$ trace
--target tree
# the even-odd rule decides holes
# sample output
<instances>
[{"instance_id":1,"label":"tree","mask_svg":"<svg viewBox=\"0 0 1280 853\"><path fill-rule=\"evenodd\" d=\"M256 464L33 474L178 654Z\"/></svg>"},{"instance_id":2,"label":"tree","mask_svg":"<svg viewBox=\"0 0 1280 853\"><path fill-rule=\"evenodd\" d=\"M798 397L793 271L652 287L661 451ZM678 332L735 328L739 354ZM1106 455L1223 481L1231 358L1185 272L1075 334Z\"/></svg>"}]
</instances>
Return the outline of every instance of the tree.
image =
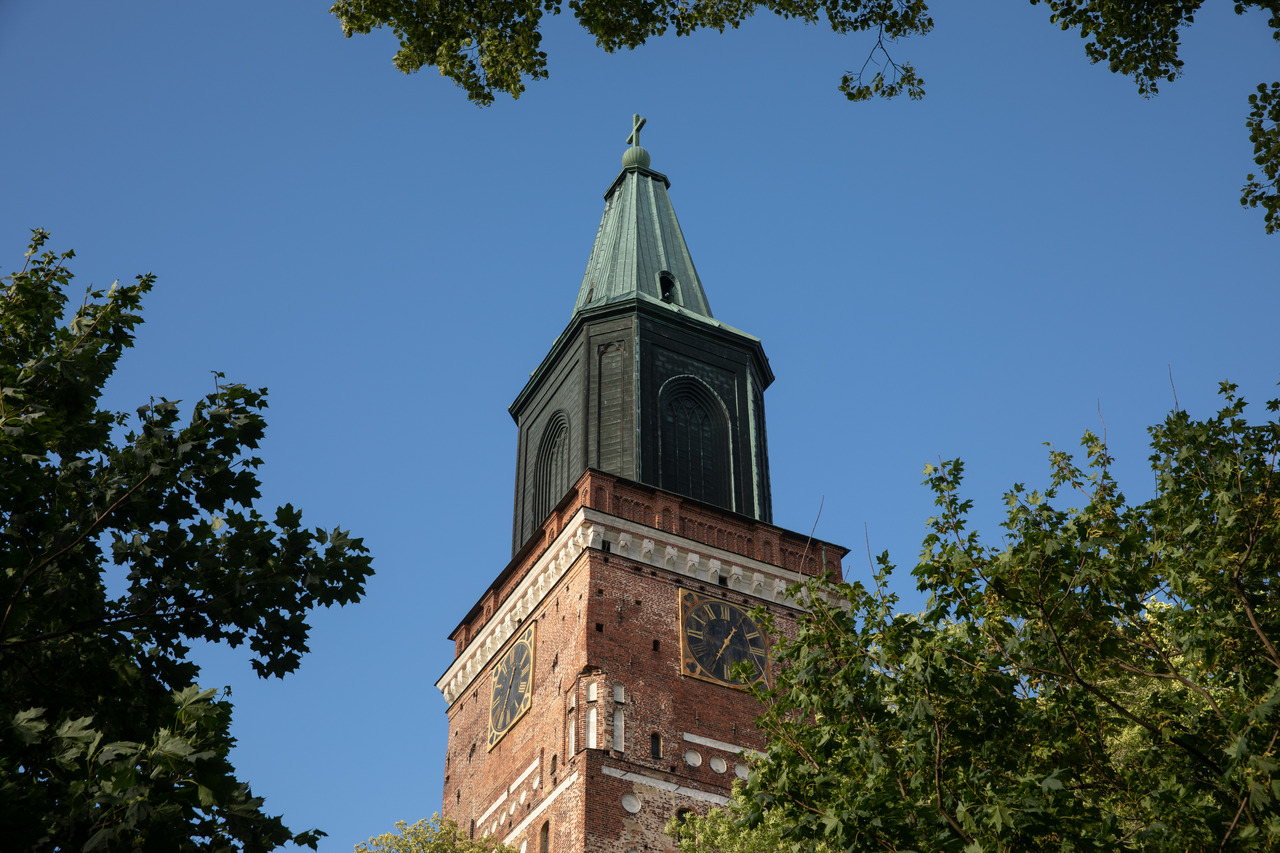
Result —
<instances>
[{"instance_id":1,"label":"tree","mask_svg":"<svg viewBox=\"0 0 1280 853\"><path fill-rule=\"evenodd\" d=\"M666 827L666 833L675 840L680 853L761 853L786 850L788 846L784 839L784 818L781 810L773 810L764 814L756 825L748 827L746 823L751 806L740 783L735 781L728 804L723 808L711 808L705 816L689 810L670 820ZM822 853L828 853L830 848L820 843L817 848Z\"/></svg>"},{"instance_id":2,"label":"tree","mask_svg":"<svg viewBox=\"0 0 1280 853\"><path fill-rule=\"evenodd\" d=\"M1054 850L1242 850L1280 847L1280 540L1280 401L1269 402L1270 421L1251 425L1236 387L1224 382L1222 410L1201 422L1178 410L1150 430L1155 497L1131 506L1117 487L1104 441L1086 433L1084 470L1067 453L1052 450L1050 486L1041 492L1012 487L1002 541L990 546L965 525L971 502L961 497L962 465L955 461L925 468L938 508L914 575L929 599L924 613L900 613L884 585L892 570L887 553L880 555L872 583L809 584L810 609L793 641L779 642L780 674L763 699L768 749L752 766L739 827L780 827L781 849L977 851ZM684 852L736 849L722 842L683 848ZM1082 508L1062 508L1070 489Z\"/></svg>"},{"instance_id":3,"label":"tree","mask_svg":"<svg viewBox=\"0 0 1280 853\"><path fill-rule=\"evenodd\" d=\"M265 391L215 380L215 391L194 405L189 422L180 424L177 402L153 398L130 416L98 408L101 391L142 320L139 308L155 277L87 293L81 306L67 312L70 253L42 252L48 233L35 231L23 268L7 277L0 302L0 694L0 818L6 850L269 850L289 840L315 847L318 831L293 834L278 817L269 817L229 763L231 707L225 696L196 687L199 668L188 656L192 640L248 645L258 675L279 677L296 669L307 646L309 609L359 600L372 563L364 546L345 532L304 529L299 512L286 504L266 520L253 505L259 497L258 458L250 454L264 434Z\"/></svg>"},{"instance_id":4,"label":"tree","mask_svg":"<svg viewBox=\"0 0 1280 853\"><path fill-rule=\"evenodd\" d=\"M346 37L391 27L400 42L393 64L407 74L432 65L458 85L475 104L488 105L499 92L518 98L527 80L547 79L547 54L540 49L542 18L561 14L563 0L528 2L500 0L406 2L402 0L334 0L331 11L340 21ZM860 69L843 73L838 87L850 101L907 94L913 100L924 96L924 82L910 62L896 62L887 44L907 36L927 34L934 28L926 0L769 0L765 2L609 3L598 0L569 0L567 6L605 52L634 48L672 31L679 37L704 29L733 29L760 10L809 24L824 24L837 34L874 33L876 38ZM1156 95L1160 82L1175 80L1182 71L1179 31L1191 25L1204 0L1143 0L1121 4L1104 0L1030 0L1049 9L1051 24L1080 33L1089 62L1106 62L1111 71L1132 77L1144 97ZM1266 233L1280 230L1280 82L1272 82L1250 96L1247 123L1259 174L1247 174L1241 205L1263 208ZM1274 0L1236 0L1237 15L1256 8L1269 14L1268 25L1280 42L1280 5Z\"/></svg>"},{"instance_id":5,"label":"tree","mask_svg":"<svg viewBox=\"0 0 1280 853\"><path fill-rule=\"evenodd\" d=\"M440 818L437 813L429 819L421 820L412 825L400 820L395 824L396 832L383 834L370 838L368 842L355 845L355 853L516 853L513 849L489 837L478 840L469 839L453 820Z\"/></svg>"}]
</instances>

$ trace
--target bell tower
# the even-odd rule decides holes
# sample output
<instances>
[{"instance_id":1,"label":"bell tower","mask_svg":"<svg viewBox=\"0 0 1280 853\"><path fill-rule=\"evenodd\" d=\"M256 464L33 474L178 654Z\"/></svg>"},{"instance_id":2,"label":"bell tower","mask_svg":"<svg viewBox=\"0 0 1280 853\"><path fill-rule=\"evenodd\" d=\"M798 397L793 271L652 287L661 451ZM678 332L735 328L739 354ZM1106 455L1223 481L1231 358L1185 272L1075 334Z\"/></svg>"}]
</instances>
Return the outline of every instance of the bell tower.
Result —
<instances>
[{"instance_id":1,"label":"bell tower","mask_svg":"<svg viewBox=\"0 0 1280 853\"><path fill-rule=\"evenodd\" d=\"M635 115L622 170L604 193L605 207L570 321L509 410L519 427L512 552L518 551L570 485L588 468L649 485L766 522L772 520L763 396L773 376L759 340L714 318L670 199L668 177L650 168L650 154L638 144L644 119Z\"/></svg>"},{"instance_id":2,"label":"bell tower","mask_svg":"<svg viewBox=\"0 0 1280 853\"><path fill-rule=\"evenodd\" d=\"M605 193L605 208L570 320L509 410L518 427L512 559L452 632L455 660L436 683L449 705L443 812L475 837L493 836L526 853L656 853L674 848L662 829L674 815L725 803L733 780L747 775L745 755L763 744L753 722L760 709L744 687L771 677L771 644L753 612L762 606L787 633L801 607L790 589L808 576L839 576L845 549L773 526L762 391L774 380L759 340L714 318L668 195L669 178L650 168L651 156L638 142L645 120L635 115L621 171Z\"/></svg>"}]
</instances>

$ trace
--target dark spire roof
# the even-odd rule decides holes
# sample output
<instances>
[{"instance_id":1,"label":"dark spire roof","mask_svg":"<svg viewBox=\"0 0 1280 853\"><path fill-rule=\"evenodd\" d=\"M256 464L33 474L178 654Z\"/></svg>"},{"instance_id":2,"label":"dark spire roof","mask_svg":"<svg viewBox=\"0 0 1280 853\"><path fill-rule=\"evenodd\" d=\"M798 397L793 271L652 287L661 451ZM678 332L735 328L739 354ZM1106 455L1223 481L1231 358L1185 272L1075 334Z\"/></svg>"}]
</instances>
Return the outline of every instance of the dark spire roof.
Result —
<instances>
[{"instance_id":1,"label":"dark spire roof","mask_svg":"<svg viewBox=\"0 0 1280 853\"><path fill-rule=\"evenodd\" d=\"M665 175L649 169L650 157L647 151L639 146L639 131L645 120L637 115L633 120L633 131L627 141L632 144L622 158L623 169L604 196L606 203L575 307L575 313L624 300L638 299L667 304L695 315L711 319L712 313L667 192L670 183Z\"/></svg>"}]
</instances>

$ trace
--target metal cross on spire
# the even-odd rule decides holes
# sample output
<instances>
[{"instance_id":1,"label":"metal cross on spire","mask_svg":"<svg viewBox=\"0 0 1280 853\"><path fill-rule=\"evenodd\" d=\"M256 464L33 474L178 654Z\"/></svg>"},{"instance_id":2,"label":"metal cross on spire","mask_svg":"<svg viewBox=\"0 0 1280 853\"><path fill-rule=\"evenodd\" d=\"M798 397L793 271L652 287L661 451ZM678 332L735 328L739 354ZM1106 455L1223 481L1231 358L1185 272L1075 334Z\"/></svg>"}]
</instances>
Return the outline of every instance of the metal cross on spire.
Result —
<instances>
[{"instance_id":1,"label":"metal cross on spire","mask_svg":"<svg viewBox=\"0 0 1280 853\"><path fill-rule=\"evenodd\" d=\"M639 138L640 131L646 123L646 119L637 114L633 114L633 128L631 133L625 141L635 147L640 147Z\"/></svg>"}]
</instances>

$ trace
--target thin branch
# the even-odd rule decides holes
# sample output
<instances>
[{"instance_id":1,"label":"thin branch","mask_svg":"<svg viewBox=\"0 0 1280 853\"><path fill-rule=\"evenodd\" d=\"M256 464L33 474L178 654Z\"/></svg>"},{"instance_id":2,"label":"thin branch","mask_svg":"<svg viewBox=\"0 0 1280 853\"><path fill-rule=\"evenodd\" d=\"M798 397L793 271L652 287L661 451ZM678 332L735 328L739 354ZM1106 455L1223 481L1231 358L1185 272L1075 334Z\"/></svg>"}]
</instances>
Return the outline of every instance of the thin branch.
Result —
<instances>
[{"instance_id":1,"label":"thin branch","mask_svg":"<svg viewBox=\"0 0 1280 853\"><path fill-rule=\"evenodd\" d=\"M1247 598L1241 577L1241 573L1256 543L1256 536L1252 536L1248 546L1238 561L1235 569L1232 574L1232 583L1233 589L1243 608L1255 633L1267 650L1272 661L1280 668L1280 654L1260 626L1253 609Z\"/></svg>"},{"instance_id":2,"label":"thin branch","mask_svg":"<svg viewBox=\"0 0 1280 853\"><path fill-rule=\"evenodd\" d=\"M808 538L801 558L799 571L803 574L805 565L807 565L807 557L811 543L812 543L825 501L825 494L820 497L820 503L815 520Z\"/></svg>"},{"instance_id":3,"label":"thin branch","mask_svg":"<svg viewBox=\"0 0 1280 853\"><path fill-rule=\"evenodd\" d=\"M1134 666L1123 661L1115 660L1114 664L1121 669L1143 677L1166 679L1178 682L1205 698L1219 718L1225 720L1226 718L1216 702L1208 691L1186 678L1176 673L1159 673L1147 670Z\"/></svg>"},{"instance_id":4,"label":"thin branch","mask_svg":"<svg viewBox=\"0 0 1280 853\"><path fill-rule=\"evenodd\" d=\"M934 772L935 790L937 801L937 809L954 830L958 834L967 842L972 843L973 838L967 834L953 816L944 808L941 780L941 769L942 759L941 754L942 736L936 713L933 716L933 724L935 732L935 763Z\"/></svg>"},{"instance_id":5,"label":"thin branch","mask_svg":"<svg viewBox=\"0 0 1280 853\"><path fill-rule=\"evenodd\" d=\"M35 574L48 566L64 554L79 545L102 522L109 516L136 491L152 477L149 472L137 483L105 510L73 541L26 572L16 587L3 617L0 621L0 637L4 636L5 628L18 598L27 583Z\"/></svg>"},{"instance_id":6,"label":"thin branch","mask_svg":"<svg viewBox=\"0 0 1280 853\"><path fill-rule=\"evenodd\" d=\"M1046 622L1046 626L1049 630L1060 659L1069 670L1072 681L1128 719L1155 735L1161 736L1161 729L1140 718L1110 697L1102 693L1097 686L1085 680L1079 673L1067 654L1056 628L1052 622ZM1170 735L1168 740L1177 745L1211 769L1216 776L1222 772L1216 763L1193 745L1178 736Z\"/></svg>"},{"instance_id":7,"label":"thin branch","mask_svg":"<svg viewBox=\"0 0 1280 853\"><path fill-rule=\"evenodd\" d=\"M1247 791L1242 797L1238 808L1231 823L1225 832L1219 847L1219 853L1225 850L1226 846L1240 819L1245 810L1249 800L1249 794ZM1264 750L1264 754L1269 753L1272 749L1280 732L1279 728L1273 734L1266 750Z\"/></svg>"}]
</instances>

